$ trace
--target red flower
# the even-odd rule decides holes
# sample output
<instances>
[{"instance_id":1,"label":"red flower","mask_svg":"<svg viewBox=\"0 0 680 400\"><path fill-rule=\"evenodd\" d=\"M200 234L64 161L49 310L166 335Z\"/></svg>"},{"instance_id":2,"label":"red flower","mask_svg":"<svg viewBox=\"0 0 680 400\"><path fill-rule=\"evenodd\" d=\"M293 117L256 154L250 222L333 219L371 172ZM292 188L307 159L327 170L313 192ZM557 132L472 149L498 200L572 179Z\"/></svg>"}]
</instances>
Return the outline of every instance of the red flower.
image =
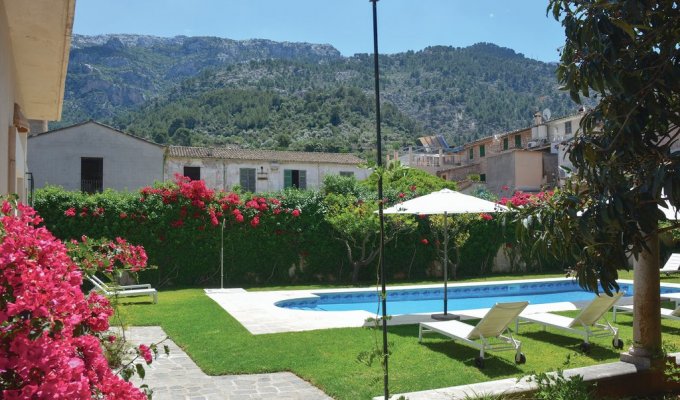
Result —
<instances>
[{"instance_id":1,"label":"red flower","mask_svg":"<svg viewBox=\"0 0 680 400\"><path fill-rule=\"evenodd\" d=\"M300 215L300 211L297 209L296 209L292 211L292 216L294 217L298 217Z\"/></svg>"},{"instance_id":2,"label":"red flower","mask_svg":"<svg viewBox=\"0 0 680 400\"><path fill-rule=\"evenodd\" d=\"M235 217L236 221L240 223L244 221L244 217L243 215L239 213L240 214L235 215Z\"/></svg>"},{"instance_id":3,"label":"red flower","mask_svg":"<svg viewBox=\"0 0 680 400\"><path fill-rule=\"evenodd\" d=\"M410 191L415 192L417 188L416 185L410 185L409 188Z\"/></svg>"},{"instance_id":4,"label":"red flower","mask_svg":"<svg viewBox=\"0 0 680 400\"><path fill-rule=\"evenodd\" d=\"M509 190L509 186L507 185L503 185L502 188L502 190L506 191Z\"/></svg>"},{"instance_id":5,"label":"red flower","mask_svg":"<svg viewBox=\"0 0 680 400\"><path fill-rule=\"evenodd\" d=\"M70 217L74 217L76 213L74 207L70 207L72 208L67 209L64 213L65 216ZM3 209L4 209L4 205L3 204ZM3 211L4 214L4 210Z\"/></svg>"},{"instance_id":6,"label":"red flower","mask_svg":"<svg viewBox=\"0 0 680 400\"><path fill-rule=\"evenodd\" d=\"M120 219L124 219L127 218L127 214L125 212L121 212L119 215Z\"/></svg>"},{"instance_id":7,"label":"red flower","mask_svg":"<svg viewBox=\"0 0 680 400\"><path fill-rule=\"evenodd\" d=\"M259 218L260 217L256 216L250 221L251 226L254 228L256 228L259 224L260 223Z\"/></svg>"},{"instance_id":8,"label":"red flower","mask_svg":"<svg viewBox=\"0 0 680 400\"><path fill-rule=\"evenodd\" d=\"M9 214L11 210L11 206L9 202L7 201L3 201L1 212L6 215L8 215Z\"/></svg>"},{"instance_id":9,"label":"red flower","mask_svg":"<svg viewBox=\"0 0 680 400\"><path fill-rule=\"evenodd\" d=\"M153 359L150 348L144 344L140 344L138 349L140 354L144 359L147 364L151 364Z\"/></svg>"},{"instance_id":10,"label":"red flower","mask_svg":"<svg viewBox=\"0 0 680 400\"><path fill-rule=\"evenodd\" d=\"M493 218L490 214L486 213L481 213L480 216L482 219L489 221L487 220L492 220Z\"/></svg>"},{"instance_id":11,"label":"red flower","mask_svg":"<svg viewBox=\"0 0 680 400\"><path fill-rule=\"evenodd\" d=\"M116 338L116 336L114 335L109 335L107 338L108 342L111 343L115 342Z\"/></svg>"},{"instance_id":12,"label":"red flower","mask_svg":"<svg viewBox=\"0 0 680 400\"><path fill-rule=\"evenodd\" d=\"M429 243L428 239L424 238L419 241L424 245L428 245Z\"/></svg>"}]
</instances>

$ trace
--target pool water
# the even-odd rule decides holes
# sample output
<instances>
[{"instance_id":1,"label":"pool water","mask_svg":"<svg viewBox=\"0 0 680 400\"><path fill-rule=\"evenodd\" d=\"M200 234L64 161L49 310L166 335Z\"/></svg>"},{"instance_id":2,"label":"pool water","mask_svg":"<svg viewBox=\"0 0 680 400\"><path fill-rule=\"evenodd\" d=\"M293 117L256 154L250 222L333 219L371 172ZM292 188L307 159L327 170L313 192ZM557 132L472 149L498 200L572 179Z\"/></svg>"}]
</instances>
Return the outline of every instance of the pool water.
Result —
<instances>
[{"instance_id":1,"label":"pool water","mask_svg":"<svg viewBox=\"0 0 680 400\"><path fill-rule=\"evenodd\" d=\"M534 281L527 282L448 286L448 310L451 311L492 307L497 302L528 301L532 304L543 304L561 302L589 301L594 297L593 293L581 289L575 281L570 279ZM382 313L377 291L347 291L349 292L316 293L312 296L281 301L275 304L280 307L299 310L328 311L341 311L362 310L378 314ZM390 315L443 312L443 287L433 288L391 290L387 292L387 310ZM633 296L633 285L620 283L621 290L625 292L625 296ZM677 288L662 288L661 293L678 291Z\"/></svg>"}]
</instances>

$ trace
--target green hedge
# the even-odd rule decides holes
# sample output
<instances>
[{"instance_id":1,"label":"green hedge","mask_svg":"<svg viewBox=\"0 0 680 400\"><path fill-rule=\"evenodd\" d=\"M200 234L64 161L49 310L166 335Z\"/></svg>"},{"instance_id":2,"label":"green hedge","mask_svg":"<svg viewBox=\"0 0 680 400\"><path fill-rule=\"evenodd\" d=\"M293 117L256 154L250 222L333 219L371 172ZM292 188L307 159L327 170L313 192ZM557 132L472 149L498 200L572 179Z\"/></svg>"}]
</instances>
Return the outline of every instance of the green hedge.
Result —
<instances>
[{"instance_id":1,"label":"green hedge","mask_svg":"<svg viewBox=\"0 0 680 400\"><path fill-rule=\"evenodd\" d=\"M149 263L158 266L156 270L144 272L141 278L160 286L219 285L220 275L220 226L213 226L203 218L186 218L180 229L171 225L177 220L182 204L165 204L159 196L145 196L139 193L107 191L92 195L66 191L60 188L49 187L36 191L34 205L48 228L59 238L67 240L84 235L95 238L109 238L122 237L135 244L143 244L149 257ZM225 285L273 283L277 284L323 282L348 282L352 272L346 254L345 248L325 218L327 212L323 191L302 191L292 190L266 196L281 201L281 208L302 210L300 216L294 219L289 215L262 215L260 224L254 229L246 222L239 224L228 222L224 234L224 259ZM413 231L400 235L385 247L385 265L390 280L427 278L437 255L427 219L422 219ZM461 260L457 276L476 276L489 273L497 251L508 239L497 219L489 221L479 219L472 222L470 238L460 250ZM375 268L363 268L360 278L363 282L375 280ZM72 208L76 215L68 216L64 213Z\"/></svg>"}]
</instances>

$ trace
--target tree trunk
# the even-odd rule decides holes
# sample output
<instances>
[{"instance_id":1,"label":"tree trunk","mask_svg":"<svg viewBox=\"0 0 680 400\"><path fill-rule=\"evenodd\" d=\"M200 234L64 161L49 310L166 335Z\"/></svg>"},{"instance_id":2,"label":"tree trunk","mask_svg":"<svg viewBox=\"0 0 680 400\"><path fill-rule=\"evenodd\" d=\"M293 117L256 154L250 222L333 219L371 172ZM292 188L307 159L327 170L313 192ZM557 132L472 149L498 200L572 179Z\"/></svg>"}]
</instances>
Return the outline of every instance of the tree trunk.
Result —
<instances>
[{"instance_id":1,"label":"tree trunk","mask_svg":"<svg viewBox=\"0 0 680 400\"><path fill-rule=\"evenodd\" d=\"M362 265L361 263L357 262L352 262L353 268L351 279L351 281L354 285L355 284L358 282L359 272Z\"/></svg>"},{"instance_id":2,"label":"tree trunk","mask_svg":"<svg viewBox=\"0 0 680 400\"><path fill-rule=\"evenodd\" d=\"M659 250L658 235L655 231L647 235L646 244L650 250L644 250L640 253L638 262L634 269L634 302L635 310L633 322L633 345L629 351L632 356L647 358L652 358L661 354L660 293Z\"/></svg>"}]
</instances>

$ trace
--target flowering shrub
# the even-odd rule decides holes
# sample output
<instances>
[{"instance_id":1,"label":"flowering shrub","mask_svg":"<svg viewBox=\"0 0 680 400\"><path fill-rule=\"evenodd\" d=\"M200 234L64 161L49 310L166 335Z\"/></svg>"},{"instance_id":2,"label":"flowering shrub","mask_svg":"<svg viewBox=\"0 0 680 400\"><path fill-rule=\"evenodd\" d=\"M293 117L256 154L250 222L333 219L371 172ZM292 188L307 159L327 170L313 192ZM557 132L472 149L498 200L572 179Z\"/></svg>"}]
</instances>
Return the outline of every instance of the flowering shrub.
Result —
<instances>
[{"instance_id":1,"label":"flowering shrub","mask_svg":"<svg viewBox=\"0 0 680 400\"><path fill-rule=\"evenodd\" d=\"M145 394L113 373L103 355L100 341L108 327L108 320L112 313L107 299L95 293L85 296L80 289L82 274L68 255L65 246L44 227L38 227L42 220L32 208L18 204L16 216L8 201L3 201L0 222L0 353L0 399L146 399Z\"/></svg>"},{"instance_id":2,"label":"flowering shrub","mask_svg":"<svg viewBox=\"0 0 680 400\"><path fill-rule=\"evenodd\" d=\"M87 274L103 273L111 279L120 275L121 271L129 271L135 273L147 268L147 262L148 258L143 247L138 245L133 245L129 243L124 239L118 237L113 241L106 239L92 239L83 235L80 241L74 239L66 243L68 253L72 260Z\"/></svg>"}]
</instances>

